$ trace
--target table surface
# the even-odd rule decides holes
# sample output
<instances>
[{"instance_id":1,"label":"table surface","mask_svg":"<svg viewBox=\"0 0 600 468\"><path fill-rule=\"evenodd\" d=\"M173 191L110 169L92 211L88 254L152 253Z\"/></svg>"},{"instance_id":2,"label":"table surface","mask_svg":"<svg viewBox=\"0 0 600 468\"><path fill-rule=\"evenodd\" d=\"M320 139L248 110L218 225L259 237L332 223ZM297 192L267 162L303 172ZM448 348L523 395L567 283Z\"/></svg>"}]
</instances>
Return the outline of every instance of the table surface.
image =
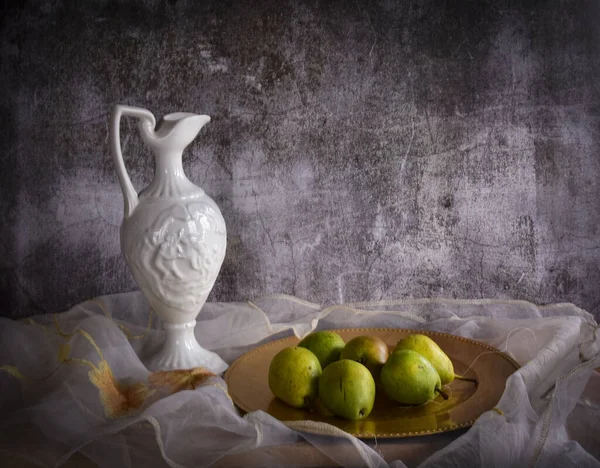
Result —
<instances>
[{"instance_id":1,"label":"table surface","mask_svg":"<svg viewBox=\"0 0 600 468\"><path fill-rule=\"evenodd\" d=\"M298 443L287 445L255 449L245 453L229 455L222 458L212 466L218 468L225 468L237 466L242 466L250 468L262 468L262 455L268 454L283 460L295 460L294 466L301 467L335 467L339 465L313 446L307 443ZM370 446L377 449L386 461L401 460L408 465L416 466L431 454L447 445L452 440L465 433L466 429L453 432L451 438L444 434L410 439L388 440L379 441L375 444L368 442ZM96 464L80 453L76 453L62 466L66 468L97 468ZM0 456L0 466L4 466L16 468L38 468L39 466L27 460L9 456ZM357 457L356 451L349 446L340 447L340 451L347 450L349 457Z\"/></svg>"},{"instance_id":2,"label":"table surface","mask_svg":"<svg viewBox=\"0 0 600 468\"><path fill-rule=\"evenodd\" d=\"M262 453L276 455L282 459L291 459L296 460L295 466L340 466L309 443L298 443L296 444L256 449L245 453L225 456L212 466L222 468L237 466L243 466L251 468L261 467L260 461ZM401 460L408 465L417 465L430 454L442 448L456 438L468 431L468 428L447 433L424 437L419 437L408 439L391 439L378 441L376 447L369 440L367 443L378 450L387 461ZM38 465L27 460L4 454L0 454L0 465L15 468L38 468ZM66 468L97 468L96 464L80 453L76 453L62 466ZM149 427L147 427L150 436L149 443L154 443L154 436ZM600 374L600 367L595 370Z\"/></svg>"},{"instance_id":3,"label":"table surface","mask_svg":"<svg viewBox=\"0 0 600 468\"><path fill-rule=\"evenodd\" d=\"M565 356L578 342L585 318L579 310L567 305L557 305L546 312L528 304L519 302L484 304L478 302L435 301L431 302L404 302L363 306L360 310L341 306L327 312L327 323L361 328L387 325L389 320L406 329L416 318L427 317L439 309L447 315L437 321L435 326L441 330L456 330L456 317L471 317L475 315L482 320L459 319L465 336L471 336L467 326L473 325L479 336L493 337L523 362L536 358L538 351L547 343L551 343L557 330L561 331L561 353ZM141 318L145 313L142 306L128 309L125 304L138 304L130 296L120 296L112 302L103 299L101 312L92 308L96 302L84 309L51 317L36 317L29 329L16 322L12 324L20 333L25 331L46 345L33 347L43 359L42 350L51 349L61 360L65 349L70 360L79 359L74 365L63 367L73 374L78 371L84 377L88 371L85 366L92 365L84 360L91 356L98 369L105 369L97 363L109 363L122 373L128 371L127 362L120 361L121 351L117 353L110 343L121 343L131 355L161 340L157 333L149 333ZM237 352L240 346L248 347L280 333L289 333L291 320L299 321L298 314L302 315L302 327L315 317L323 318L324 311L305 306L301 303L275 298L258 304L273 315L268 328L264 323L266 314L258 314L247 304L232 305L230 309L215 304L207 313L210 318L201 330L207 336L219 336L226 324L231 330L231 342L221 341L212 345ZM308 443L293 443L256 449L240 454L224 456L213 466L261 466L261 460L294 460L295 466L338 466L324 452L339 460L347 449L345 460L357 460L358 454L350 444L331 439L319 438L313 446ZM446 446L453 440L467 432L463 430L417 438L380 440L365 440L366 444L373 448L387 461L401 460L409 466L413 466ZM123 429L124 436L137 444L132 449L140 448L147 459L162 462L153 427L147 421L141 427L135 424ZM600 452L593 447L597 440L596 421L586 421L590 414L586 405L580 405L576 419L585 423L577 425L577 433L569 434L589 452L600 459ZM139 315L130 321L137 324L130 332L130 322L126 323L125 333L107 320L113 318L116 311L126 310ZM0 466L29 467L38 466L26 460L0 454ZM76 454L62 466L88 468L97 466L82 454ZM548 386L559 371L566 375L568 362L563 365L556 359L553 369L545 374ZM97 372L93 375L103 377L101 390L105 392L108 384L115 384L113 374ZM587 398L596 405L600 379L597 375ZM90 384L85 379L79 390L83 396L90 391ZM74 336L74 330L84 319L86 323L81 335ZM253 447L252 431L249 431L245 447ZM277 311L286 310L281 301L289 306L289 313L284 316L277 315ZM107 344L106 350L98 348L94 339ZM488 315L482 315L482 307L491 308ZM136 429L134 434L125 434L128 428ZM15 364L18 368L20 355L16 353ZM515 317L520 317L519 327L513 322ZM191 449L186 455L192 460L194 453ZM186 394L181 393L178 398L185 401ZM185 435L185 427L180 425L181 433ZM97 402L95 393L91 403ZM561 320L562 314L570 320ZM64 434L56 434L59 440ZM63 342L69 345L66 349Z\"/></svg>"}]
</instances>

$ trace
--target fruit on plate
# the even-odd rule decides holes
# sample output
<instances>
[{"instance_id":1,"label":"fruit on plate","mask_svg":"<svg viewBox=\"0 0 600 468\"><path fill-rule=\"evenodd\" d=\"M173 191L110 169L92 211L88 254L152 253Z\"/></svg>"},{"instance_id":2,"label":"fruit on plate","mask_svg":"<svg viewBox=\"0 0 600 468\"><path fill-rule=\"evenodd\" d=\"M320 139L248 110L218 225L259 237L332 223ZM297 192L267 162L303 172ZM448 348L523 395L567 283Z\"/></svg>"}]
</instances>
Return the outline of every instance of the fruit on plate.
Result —
<instances>
[{"instance_id":1,"label":"fruit on plate","mask_svg":"<svg viewBox=\"0 0 600 468\"><path fill-rule=\"evenodd\" d=\"M442 385L446 385L452 382L455 378L461 380L476 381L473 379L469 379L454 373L453 363L436 342L426 335L420 334L413 334L401 339L397 344L395 350L407 349L415 351L424 356L433 366L439 374Z\"/></svg>"},{"instance_id":2,"label":"fruit on plate","mask_svg":"<svg viewBox=\"0 0 600 468\"><path fill-rule=\"evenodd\" d=\"M299 347L291 347L282 350L274 356L270 364L268 378L269 387L274 395L293 407L298 408L307 408L311 406L318 395L319 379L322 373L322 369L318 359L312 352L305 348Z\"/></svg>"},{"instance_id":3,"label":"fruit on plate","mask_svg":"<svg viewBox=\"0 0 600 468\"><path fill-rule=\"evenodd\" d=\"M349 359L363 364L371 373L377 383L382 368L389 356L389 349L385 342L380 338L375 336L364 335L353 338L349 341L341 352L340 359Z\"/></svg>"},{"instance_id":4,"label":"fruit on plate","mask_svg":"<svg viewBox=\"0 0 600 468\"><path fill-rule=\"evenodd\" d=\"M328 409L338 416L351 420L359 420L368 416L372 411L376 394L375 383L370 371L363 364L347 359L343 359L332 363L324 369L319 381L319 398Z\"/></svg>"},{"instance_id":5,"label":"fruit on plate","mask_svg":"<svg viewBox=\"0 0 600 468\"><path fill-rule=\"evenodd\" d=\"M399 403L409 405L420 405L436 398L438 393L447 399L447 395L443 392L440 377L433 365L422 355L413 350L401 349L392 353L383 367L380 376L382 387L388 396Z\"/></svg>"},{"instance_id":6,"label":"fruit on plate","mask_svg":"<svg viewBox=\"0 0 600 468\"><path fill-rule=\"evenodd\" d=\"M323 369L331 363L336 361L340 358L340 354L345 345L345 343L341 336L334 332L330 331L318 331L310 334L300 341L298 346L308 349L316 355Z\"/></svg>"}]
</instances>

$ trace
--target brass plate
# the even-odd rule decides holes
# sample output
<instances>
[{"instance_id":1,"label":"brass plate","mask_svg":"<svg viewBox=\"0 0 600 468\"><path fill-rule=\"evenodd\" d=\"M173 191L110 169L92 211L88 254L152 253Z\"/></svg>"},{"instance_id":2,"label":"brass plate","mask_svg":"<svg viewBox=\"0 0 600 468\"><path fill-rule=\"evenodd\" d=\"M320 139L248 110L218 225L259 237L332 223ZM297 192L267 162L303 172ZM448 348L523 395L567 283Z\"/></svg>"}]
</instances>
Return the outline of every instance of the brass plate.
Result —
<instances>
[{"instance_id":1,"label":"brass plate","mask_svg":"<svg viewBox=\"0 0 600 468\"><path fill-rule=\"evenodd\" d=\"M275 398L268 386L268 371L271 360L280 350L298 344L299 338L290 337L265 344L241 356L228 368L225 377L230 395L237 406L245 412L261 410L284 422L309 420L329 423L357 437L364 438L391 438L417 436L450 431L471 426L481 414L494 408L504 391L506 380L519 366L513 359L491 346L469 339L448 334L418 330L370 328L334 330L347 342L354 337L362 335L372 335L380 337L392 351L399 339L416 332L430 335L452 360L457 374L476 379L477 383L456 380L444 388L450 396L448 400L443 400L440 396L424 405L417 407L399 405L388 398L383 391L378 389L374 409L368 417L360 421L350 421L334 416L327 416L315 411L295 409Z\"/></svg>"}]
</instances>

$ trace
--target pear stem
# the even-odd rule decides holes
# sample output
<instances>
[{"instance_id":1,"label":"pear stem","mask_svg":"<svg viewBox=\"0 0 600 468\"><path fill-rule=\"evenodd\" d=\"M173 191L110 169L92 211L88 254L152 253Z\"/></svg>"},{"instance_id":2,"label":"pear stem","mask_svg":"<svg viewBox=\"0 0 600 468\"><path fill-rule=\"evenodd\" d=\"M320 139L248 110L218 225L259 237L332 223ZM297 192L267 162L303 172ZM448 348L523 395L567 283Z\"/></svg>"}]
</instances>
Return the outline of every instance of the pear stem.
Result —
<instances>
[{"instance_id":1,"label":"pear stem","mask_svg":"<svg viewBox=\"0 0 600 468\"><path fill-rule=\"evenodd\" d=\"M474 378L469 378L456 374L455 373L454 378L457 380L459 380L471 382L476 384L478 383L476 379Z\"/></svg>"},{"instance_id":2,"label":"pear stem","mask_svg":"<svg viewBox=\"0 0 600 468\"><path fill-rule=\"evenodd\" d=\"M436 388L435 391L439 393L443 398L445 400L447 400L449 398L448 394L444 392L441 388Z\"/></svg>"}]
</instances>

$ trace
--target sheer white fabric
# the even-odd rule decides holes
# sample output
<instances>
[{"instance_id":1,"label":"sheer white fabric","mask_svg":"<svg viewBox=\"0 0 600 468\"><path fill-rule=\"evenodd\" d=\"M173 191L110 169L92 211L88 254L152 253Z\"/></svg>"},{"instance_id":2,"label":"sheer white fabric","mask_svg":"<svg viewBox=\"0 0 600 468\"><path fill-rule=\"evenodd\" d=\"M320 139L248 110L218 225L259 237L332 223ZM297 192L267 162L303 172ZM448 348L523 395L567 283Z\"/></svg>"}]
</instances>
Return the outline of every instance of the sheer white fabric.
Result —
<instances>
[{"instance_id":1,"label":"sheer white fabric","mask_svg":"<svg viewBox=\"0 0 600 468\"><path fill-rule=\"evenodd\" d=\"M33 317L22 321L0 319L0 451L48 466L60 465L78 450L101 467L134 466L153 467L244 466L310 466L319 464L379 467L479 467L600 467L600 374L593 369L600 367L600 337L593 316L569 303L542 307L519 301L422 300L338 305L325 308L287 296L272 296L245 303L208 303L199 317L196 332L199 342L229 362L259 344L294 333L300 338L315 329L359 327L392 327L436 330L476 339L505 351L523 366L508 381L497 411L485 412L471 429L433 436L398 440L359 440L323 423L301 422L287 426L262 411L241 416L229 399L225 382L218 376L184 376L188 390L148 385L150 374L143 362L161 343L163 335L157 320L148 325L149 307L140 292L100 297L60 314Z\"/></svg>"}]
</instances>

